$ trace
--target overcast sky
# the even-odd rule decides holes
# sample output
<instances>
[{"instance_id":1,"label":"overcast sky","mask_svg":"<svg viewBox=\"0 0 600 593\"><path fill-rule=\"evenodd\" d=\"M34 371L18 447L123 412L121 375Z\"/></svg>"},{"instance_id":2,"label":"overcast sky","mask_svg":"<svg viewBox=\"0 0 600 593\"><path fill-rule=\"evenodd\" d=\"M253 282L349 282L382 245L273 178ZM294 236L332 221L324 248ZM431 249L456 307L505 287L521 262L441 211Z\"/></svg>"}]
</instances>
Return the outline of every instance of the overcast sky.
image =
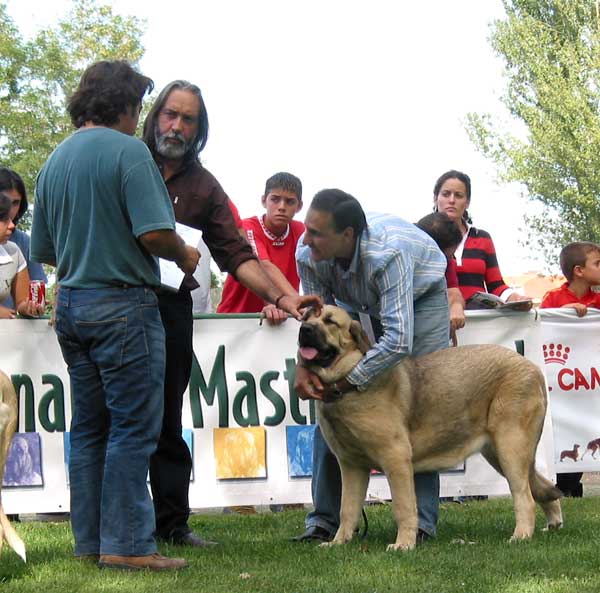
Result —
<instances>
[{"instance_id":1,"label":"overcast sky","mask_svg":"<svg viewBox=\"0 0 600 593\"><path fill-rule=\"evenodd\" d=\"M115 0L111 3L115 12L146 18L145 55L140 67L160 88L174 78L185 78L201 86L206 101L211 131L202 159L246 217L258 213L265 179L278 170L288 170L303 180L305 205L319 188L338 187L353 194L367 210L386 211L414 222L432 209L432 186L439 175L453 167L471 175L473 190L471 209L474 224L492 233L503 274L510 275L540 268L518 243L527 201L519 196L519 188L495 184L493 167L476 152L463 129L467 112L490 112L509 122L498 100L504 89L501 64L489 47L490 21L504 16L500 0L431 0L427 2L330 0L219 0L152 2L145 0ZM56 19L71 4L62 0L8 0L8 12L26 35Z\"/></svg>"}]
</instances>

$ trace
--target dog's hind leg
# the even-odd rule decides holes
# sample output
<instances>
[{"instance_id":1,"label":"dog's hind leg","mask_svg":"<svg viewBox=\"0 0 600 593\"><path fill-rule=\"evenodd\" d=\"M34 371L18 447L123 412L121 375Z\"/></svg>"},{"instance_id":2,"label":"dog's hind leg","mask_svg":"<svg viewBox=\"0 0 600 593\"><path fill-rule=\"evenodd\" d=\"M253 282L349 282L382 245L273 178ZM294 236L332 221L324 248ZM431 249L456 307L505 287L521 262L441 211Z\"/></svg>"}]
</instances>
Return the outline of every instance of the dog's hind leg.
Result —
<instances>
[{"instance_id":1,"label":"dog's hind leg","mask_svg":"<svg viewBox=\"0 0 600 593\"><path fill-rule=\"evenodd\" d=\"M341 544L349 542L352 538L355 530L358 526L365 498L370 476L369 470L362 467L353 466L340 462L340 466L342 483L342 490L340 514L340 525L333 540L329 542L321 545L325 546Z\"/></svg>"},{"instance_id":2,"label":"dog's hind leg","mask_svg":"<svg viewBox=\"0 0 600 593\"><path fill-rule=\"evenodd\" d=\"M495 455L502 474L506 477L513 497L516 523L511 539L513 541L528 539L532 537L535 527L535 504L529 484L529 471L534 461L534 454L535 448L531 448L531 437L518 428L505 426L500 428L493 438L494 442L491 446L495 448Z\"/></svg>"},{"instance_id":3,"label":"dog's hind leg","mask_svg":"<svg viewBox=\"0 0 600 593\"><path fill-rule=\"evenodd\" d=\"M533 465L530 470L530 486L534 500L540 505L547 519L547 525L546 529L558 529L562 527L563 523L562 513L560 499L563 493L547 479L536 471Z\"/></svg>"}]
</instances>

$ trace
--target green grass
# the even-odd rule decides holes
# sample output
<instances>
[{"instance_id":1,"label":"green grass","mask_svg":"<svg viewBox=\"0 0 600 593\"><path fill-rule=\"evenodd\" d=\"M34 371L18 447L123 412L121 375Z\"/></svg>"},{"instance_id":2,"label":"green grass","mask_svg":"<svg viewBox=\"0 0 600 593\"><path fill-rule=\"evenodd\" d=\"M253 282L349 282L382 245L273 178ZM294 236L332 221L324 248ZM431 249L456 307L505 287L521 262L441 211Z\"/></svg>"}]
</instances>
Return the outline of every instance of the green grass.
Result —
<instances>
[{"instance_id":1,"label":"green grass","mask_svg":"<svg viewBox=\"0 0 600 593\"><path fill-rule=\"evenodd\" d=\"M390 507L380 506L367 508L370 525L368 539L344 546L325 549L313 545L288 542L288 537L303 531L304 511L267 513L250 516L228 515L196 515L191 520L191 526L205 536L220 541L222 545L211 549L193 550L163 545L162 554L185 556L191 567L178 573L123 572L97 569L94 564L72 559L72 541L69 523L22 523L15 526L27 544L28 560L26 565L10 550L4 547L0 561L0 589L2 593L24 592L213 593L259 592L264 593L417 593L598 593L600 589L599 535L600 531L600 498L590 498L563 500L565 527L557 532L542 532L543 520L538 512L538 529L533 540L525 543L507 543L513 528L512 504L509 499L470 502L462 505L447 503L441 506L438 538L409 553L388 553L385 548L396 537Z\"/></svg>"}]
</instances>

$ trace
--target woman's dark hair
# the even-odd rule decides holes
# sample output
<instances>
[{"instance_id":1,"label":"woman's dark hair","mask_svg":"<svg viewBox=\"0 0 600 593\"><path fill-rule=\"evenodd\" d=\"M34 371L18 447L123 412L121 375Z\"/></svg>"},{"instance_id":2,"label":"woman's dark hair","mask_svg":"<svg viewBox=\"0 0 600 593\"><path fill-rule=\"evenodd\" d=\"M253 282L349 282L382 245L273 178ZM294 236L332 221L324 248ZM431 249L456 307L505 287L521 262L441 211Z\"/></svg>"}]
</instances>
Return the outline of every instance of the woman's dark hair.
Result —
<instances>
[{"instance_id":1,"label":"woman's dark hair","mask_svg":"<svg viewBox=\"0 0 600 593\"><path fill-rule=\"evenodd\" d=\"M190 147L184 156L183 161L187 163L196 159L205 146L208 139L209 125L206 107L199 87L185 80L175 80L168 84L159 94L144 121L142 139L148 147L153 157L156 157L156 140L155 136L158 118L171 92L177 90L188 91L198 98L200 106L197 116L198 131Z\"/></svg>"},{"instance_id":2,"label":"woman's dark hair","mask_svg":"<svg viewBox=\"0 0 600 593\"><path fill-rule=\"evenodd\" d=\"M0 191L0 221L5 222L9 219L12 202L11 198L6 194Z\"/></svg>"},{"instance_id":3,"label":"woman's dark hair","mask_svg":"<svg viewBox=\"0 0 600 593\"><path fill-rule=\"evenodd\" d=\"M327 212L332 215L333 225L336 232L340 233L349 227L353 228L355 238L359 238L362 232L367 226L366 216L359 202L351 195L338 189L325 189L318 192L314 197L310 205L311 209Z\"/></svg>"},{"instance_id":4,"label":"woman's dark hair","mask_svg":"<svg viewBox=\"0 0 600 593\"><path fill-rule=\"evenodd\" d=\"M435 201L444 183L450 179L457 179L465 185L467 201L470 202L471 196L471 181L469 176L462 172L455 170L449 170L438 178L434 186L433 194L435 203ZM472 222L471 217L466 209L463 215L463 220L471 225ZM437 212L437 206L434 204L434 212Z\"/></svg>"},{"instance_id":5,"label":"woman's dark hair","mask_svg":"<svg viewBox=\"0 0 600 593\"><path fill-rule=\"evenodd\" d=\"M416 226L432 237L441 250L448 248L456 247L462 242L462 232L456 223L446 214L442 212L435 212L427 215L417 222Z\"/></svg>"},{"instance_id":6,"label":"woman's dark hair","mask_svg":"<svg viewBox=\"0 0 600 593\"><path fill-rule=\"evenodd\" d=\"M75 128L79 128L89 121L98 125L111 126L118 122L119 116L126 113L129 107L135 108L140 105L145 94L151 92L154 87L153 81L135 70L128 62L121 60L115 61L100 61L93 64L86 69L81 78L77 89L68 100L67 109Z\"/></svg>"},{"instance_id":7,"label":"woman's dark hair","mask_svg":"<svg viewBox=\"0 0 600 593\"><path fill-rule=\"evenodd\" d=\"M16 216L13 221L15 226L28 209L28 204L27 195L24 183L19 174L8 168L4 167L0 167L0 192L4 192L6 190L15 190L21 197L21 202Z\"/></svg>"}]
</instances>

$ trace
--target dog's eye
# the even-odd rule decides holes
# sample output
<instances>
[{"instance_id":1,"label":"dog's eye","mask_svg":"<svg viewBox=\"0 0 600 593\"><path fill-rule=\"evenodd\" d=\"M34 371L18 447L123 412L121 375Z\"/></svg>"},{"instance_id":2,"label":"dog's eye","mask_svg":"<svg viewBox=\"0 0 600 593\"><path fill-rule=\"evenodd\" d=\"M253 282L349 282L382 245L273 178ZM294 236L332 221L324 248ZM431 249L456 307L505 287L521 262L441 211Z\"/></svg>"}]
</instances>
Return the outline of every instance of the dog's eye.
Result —
<instances>
[{"instance_id":1,"label":"dog's eye","mask_svg":"<svg viewBox=\"0 0 600 593\"><path fill-rule=\"evenodd\" d=\"M339 327L337 323L330 317L325 317L323 321L326 324L337 326Z\"/></svg>"}]
</instances>

